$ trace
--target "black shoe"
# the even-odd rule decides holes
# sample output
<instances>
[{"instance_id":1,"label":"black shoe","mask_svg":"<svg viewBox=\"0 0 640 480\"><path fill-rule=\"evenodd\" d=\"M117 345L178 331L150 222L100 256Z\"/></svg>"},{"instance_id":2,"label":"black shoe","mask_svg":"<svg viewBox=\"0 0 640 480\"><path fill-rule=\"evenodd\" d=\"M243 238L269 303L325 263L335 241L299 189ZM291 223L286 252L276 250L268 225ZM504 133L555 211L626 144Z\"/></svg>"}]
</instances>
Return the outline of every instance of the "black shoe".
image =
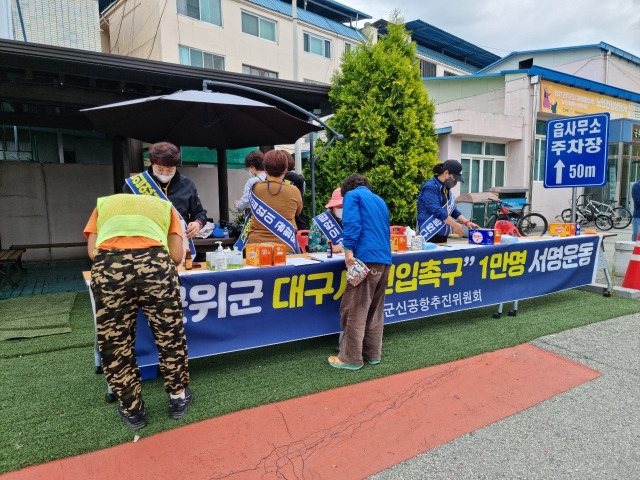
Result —
<instances>
[{"instance_id":1,"label":"black shoe","mask_svg":"<svg viewBox=\"0 0 640 480\"><path fill-rule=\"evenodd\" d=\"M141 409L136 413L131 415L127 415L123 412L122 408L119 404L117 408L117 413L120 418L124 420L130 430L137 430L142 428L146 426L146 413L143 402Z\"/></svg>"},{"instance_id":2,"label":"black shoe","mask_svg":"<svg viewBox=\"0 0 640 480\"><path fill-rule=\"evenodd\" d=\"M186 386L185 389L185 398L183 399L179 398L175 399L170 398L169 403L169 415L171 419L178 419L182 418L186 414L188 405L192 402L193 396L190 387Z\"/></svg>"}]
</instances>

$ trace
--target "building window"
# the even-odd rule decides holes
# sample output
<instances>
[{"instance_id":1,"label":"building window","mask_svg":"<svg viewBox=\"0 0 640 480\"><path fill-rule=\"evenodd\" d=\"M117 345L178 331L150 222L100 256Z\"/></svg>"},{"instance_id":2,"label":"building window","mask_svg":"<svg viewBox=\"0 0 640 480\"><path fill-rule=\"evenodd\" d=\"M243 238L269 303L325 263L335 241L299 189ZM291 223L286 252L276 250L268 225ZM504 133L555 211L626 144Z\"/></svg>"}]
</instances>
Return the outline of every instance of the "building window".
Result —
<instances>
[{"instance_id":1,"label":"building window","mask_svg":"<svg viewBox=\"0 0 640 480\"><path fill-rule=\"evenodd\" d=\"M534 162L533 180L542 182L544 179L545 158L546 146L546 136L542 136L536 135L535 139Z\"/></svg>"},{"instance_id":2,"label":"building window","mask_svg":"<svg viewBox=\"0 0 640 480\"><path fill-rule=\"evenodd\" d=\"M303 35L304 45L304 52L310 53L328 58L331 58L331 41L305 32Z\"/></svg>"},{"instance_id":3,"label":"building window","mask_svg":"<svg viewBox=\"0 0 640 480\"><path fill-rule=\"evenodd\" d=\"M465 178L465 183L459 183L461 193L473 193L489 191L492 187L504 186L506 158L506 144L477 141L462 141L461 150L462 154L461 163L463 167L463 175Z\"/></svg>"},{"instance_id":4,"label":"building window","mask_svg":"<svg viewBox=\"0 0 640 480\"><path fill-rule=\"evenodd\" d=\"M457 76L457 74L446 70L444 70L444 76Z\"/></svg>"},{"instance_id":5,"label":"building window","mask_svg":"<svg viewBox=\"0 0 640 480\"><path fill-rule=\"evenodd\" d=\"M258 37L275 42L276 40L276 23L272 21L243 11L241 14L242 32Z\"/></svg>"},{"instance_id":6,"label":"building window","mask_svg":"<svg viewBox=\"0 0 640 480\"><path fill-rule=\"evenodd\" d=\"M278 79L278 73L276 72L270 71L260 68L248 65L242 64L242 73L245 74L263 77Z\"/></svg>"},{"instance_id":7,"label":"building window","mask_svg":"<svg viewBox=\"0 0 640 480\"><path fill-rule=\"evenodd\" d=\"M216 70L225 70L225 58L221 56L184 46L179 46L179 62L183 65L188 65L205 68Z\"/></svg>"},{"instance_id":8,"label":"building window","mask_svg":"<svg viewBox=\"0 0 640 480\"><path fill-rule=\"evenodd\" d=\"M177 13L183 15L196 19L216 25L222 26L221 0L177 0Z\"/></svg>"},{"instance_id":9,"label":"building window","mask_svg":"<svg viewBox=\"0 0 640 480\"><path fill-rule=\"evenodd\" d=\"M356 45L352 43L346 42L344 44L344 53L347 54L352 52L355 51Z\"/></svg>"},{"instance_id":10,"label":"building window","mask_svg":"<svg viewBox=\"0 0 640 480\"><path fill-rule=\"evenodd\" d=\"M420 60L420 64L421 74L422 77L435 77L436 75L436 64L424 60Z\"/></svg>"}]
</instances>

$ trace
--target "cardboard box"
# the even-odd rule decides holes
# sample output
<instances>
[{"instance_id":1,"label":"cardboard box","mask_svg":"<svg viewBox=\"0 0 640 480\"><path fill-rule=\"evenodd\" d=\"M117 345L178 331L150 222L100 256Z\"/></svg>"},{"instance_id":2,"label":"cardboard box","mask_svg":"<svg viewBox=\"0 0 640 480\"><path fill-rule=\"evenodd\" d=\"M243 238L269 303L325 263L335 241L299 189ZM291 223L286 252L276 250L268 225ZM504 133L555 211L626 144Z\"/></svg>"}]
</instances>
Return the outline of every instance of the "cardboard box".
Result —
<instances>
[{"instance_id":1,"label":"cardboard box","mask_svg":"<svg viewBox=\"0 0 640 480\"><path fill-rule=\"evenodd\" d=\"M569 236L575 236L575 223L549 223L549 234L552 236L566 237Z\"/></svg>"},{"instance_id":2,"label":"cardboard box","mask_svg":"<svg viewBox=\"0 0 640 480\"><path fill-rule=\"evenodd\" d=\"M246 255L246 264L257 267L273 266L273 244L255 243L245 245Z\"/></svg>"},{"instance_id":3,"label":"cardboard box","mask_svg":"<svg viewBox=\"0 0 640 480\"><path fill-rule=\"evenodd\" d=\"M391 234L391 252L406 252L407 248L407 239L406 235L402 234Z\"/></svg>"},{"instance_id":4,"label":"cardboard box","mask_svg":"<svg viewBox=\"0 0 640 480\"><path fill-rule=\"evenodd\" d=\"M273 250L273 266L281 266L286 265L287 249L286 245L274 243L272 244Z\"/></svg>"},{"instance_id":5,"label":"cardboard box","mask_svg":"<svg viewBox=\"0 0 640 480\"><path fill-rule=\"evenodd\" d=\"M476 245L493 245L495 238L495 233L493 229L469 229L468 234L468 243Z\"/></svg>"}]
</instances>

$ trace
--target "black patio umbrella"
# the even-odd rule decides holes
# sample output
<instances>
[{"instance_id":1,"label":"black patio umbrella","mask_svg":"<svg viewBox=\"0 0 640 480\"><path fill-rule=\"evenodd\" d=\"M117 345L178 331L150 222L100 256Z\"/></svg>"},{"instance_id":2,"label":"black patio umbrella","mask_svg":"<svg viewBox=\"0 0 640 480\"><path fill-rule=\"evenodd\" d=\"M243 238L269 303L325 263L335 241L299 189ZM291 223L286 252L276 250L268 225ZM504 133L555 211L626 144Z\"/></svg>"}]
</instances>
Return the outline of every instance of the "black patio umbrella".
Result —
<instances>
[{"instance_id":1,"label":"black patio umbrella","mask_svg":"<svg viewBox=\"0 0 640 480\"><path fill-rule=\"evenodd\" d=\"M148 142L168 141L180 146L201 146L219 149L235 149L256 146L284 144L290 144L311 131L319 131L324 128L299 119L273 106L240 96L217 92L188 90L166 95L150 97L117 103L81 110L91 121L95 129L106 133L133 138Z\"/></svg>"}]
</instances>

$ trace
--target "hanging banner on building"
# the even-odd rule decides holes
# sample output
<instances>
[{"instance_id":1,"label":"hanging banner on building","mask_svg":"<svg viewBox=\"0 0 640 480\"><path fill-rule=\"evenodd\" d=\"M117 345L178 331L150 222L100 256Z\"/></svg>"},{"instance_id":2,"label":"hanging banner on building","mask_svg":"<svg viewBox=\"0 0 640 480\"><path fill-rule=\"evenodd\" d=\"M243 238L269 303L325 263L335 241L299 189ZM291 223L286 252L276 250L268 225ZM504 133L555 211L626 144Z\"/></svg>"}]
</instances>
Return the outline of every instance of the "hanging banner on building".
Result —
<instances>
[{"instance_id":1,"label":"hanging banner on building","mask_svg":"<svg viewBox=\"0 0 640 480\"><path fill-rule=\"evenodd\" d=\"M640 104L605 95L587 91L577 88L542 80L540 84L541 91L540 100L540 111L565 116L578 116L608 112L611 119L626 118L640 120Z\"/></svg>"},{"instance_id":2,"label":"hanging banner on building","mask_svg":"<svg viewBox=\"0 0 640 480\"><path fill-rule=\"evenodd\" d=\"M522 241L518 243L455 249L443 248L427 252L411 252L393 255L393 265L389 276L384 307L386 323L410 320L539 296L592 283L595 279L600 236L584 235L557 239ZM345 265L342 259L305 265L186 274L180 276L185 328L189 357L194 358L338 333L340 329L339 305L346 285ZM157 373L157 351L146 319L139 314L136 352L143 378L153 378Z\"/></svg>"}]
</instances>

